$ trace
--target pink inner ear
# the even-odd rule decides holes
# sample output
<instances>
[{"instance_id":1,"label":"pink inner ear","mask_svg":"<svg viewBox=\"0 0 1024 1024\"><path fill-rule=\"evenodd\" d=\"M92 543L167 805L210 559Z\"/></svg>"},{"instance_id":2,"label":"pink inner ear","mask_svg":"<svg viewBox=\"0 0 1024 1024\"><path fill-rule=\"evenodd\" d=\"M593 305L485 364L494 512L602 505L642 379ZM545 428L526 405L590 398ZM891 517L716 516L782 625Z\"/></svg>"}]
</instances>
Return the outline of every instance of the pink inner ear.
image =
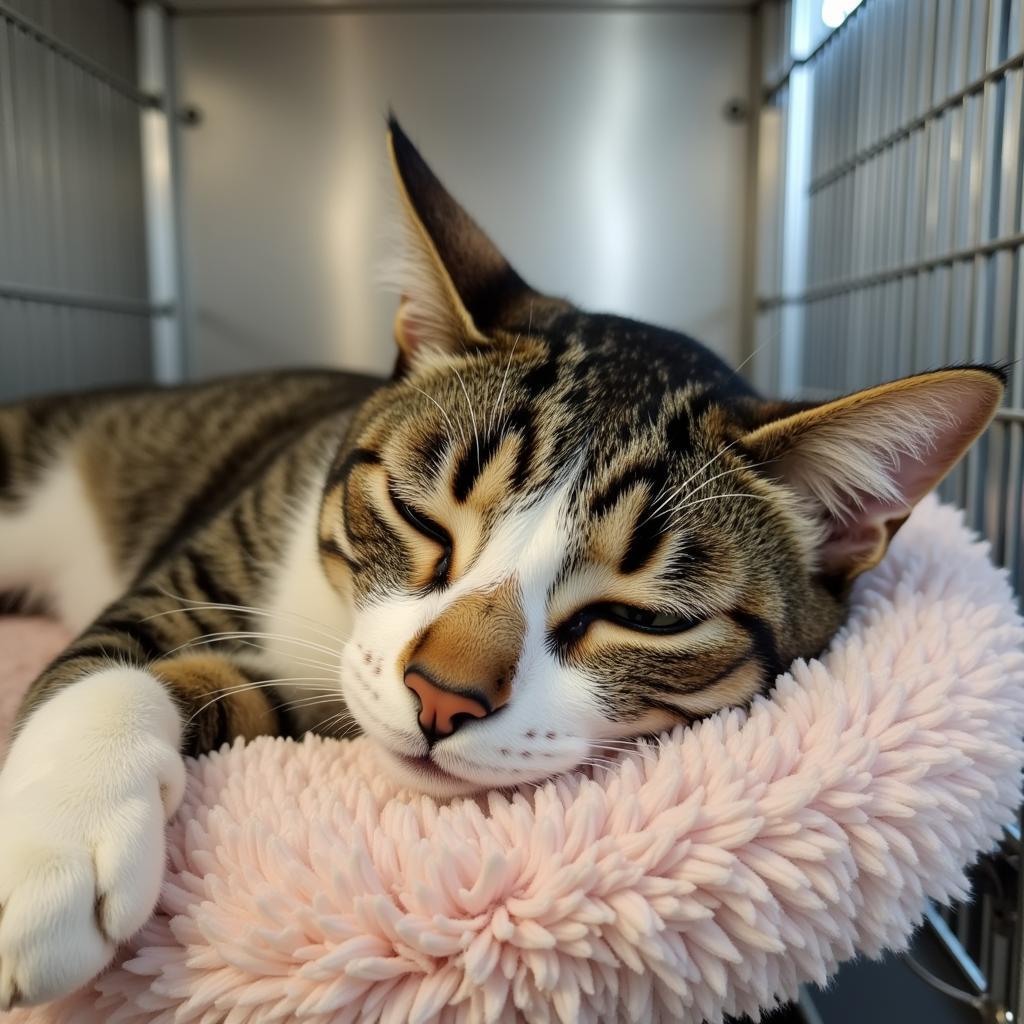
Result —
<instances>
[{"instance_id":1,"label":"pink inner ear","mask_svg":"<svg viewBox=\"0 0 1024 1024\"><path fill-rule=\"evenodd\" d=\"M997 408L1004 388L998 371L967 367L921 374L809 408L803 408L766 423L751 434L746 443L772 466L772 474L815 503L824 535L818 550L821 563L826 570L852 577L880 560L889 541L915 505L945 477L988 423Z\"/></svg>"},{"instance_id":2,"label":"pink inner ear","mask_svg":"<svg viewBox=\"0 0 1024 1024\"><path fill-rule=\"evenodd\" d=\"M881 556L889 539L907 517L912 507L912 503L897 503L881 500L871 495L860 493L860 506L852 506L843 520L829 516L827 528L828 532L820 550L820 565L828 573L849 571L851 567L874 563Z\"/></svg>"},{"instance_id":3,"label":"pink inner ear","mask_svg":"<svg viewBox=\"0 0 1024 1024\"><path fill-rule=\"evenodd\" d=\"M896 464L886 469L886 474L895 487L896 495L890 498L859 490L851 498L844 517L830 517L827 536L821 552L822 566L827 570L838 570L862 563L872 564L880 558L889 540L919 501L941 481L967 448L987 419L985 411L981 410L975 393L968 391L950 396L949 418L939 424L930 444L916 452L902 452L895 456Z\"/></svg>"},{"instance_id":4,"label":"pink inner ear","mask_svg":"<svg viewBox=\"0 0 1024 1024\"><path fill-rule=\"evenodd\" d=\"M407 294L402 294L395 318L394 330L396 341L403 350L409 353L416 351L422 344L424 339L424 323L412 314L412 301Z\"/></svg>"}]
</instances>

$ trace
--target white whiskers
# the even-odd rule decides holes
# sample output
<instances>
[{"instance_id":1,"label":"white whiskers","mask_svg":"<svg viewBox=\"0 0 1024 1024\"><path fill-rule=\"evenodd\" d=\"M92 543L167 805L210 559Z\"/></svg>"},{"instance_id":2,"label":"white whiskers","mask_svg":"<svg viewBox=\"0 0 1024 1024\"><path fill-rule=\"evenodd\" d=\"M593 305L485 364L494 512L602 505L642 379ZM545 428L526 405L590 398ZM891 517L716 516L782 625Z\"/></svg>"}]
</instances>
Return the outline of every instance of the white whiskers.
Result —
<instances>
[{"instance_id":1,"label":"white whiskers","mask_svg":"<svg viewBox=\"0 0 1024 1024\"><path fill-rule=\"evenodd\" d=\"M451 419L448 414L447 410L428 393L421 388L415 385L411 385L413 389L425 397L436 406L444 418L449 428L449 436L454 445L454 432L455 428ZM459 434L463 444L468 443L460 421L459 428Z\"/></svg>"},{"instance_id":2,"label":"white whiskers","mask_svg":"<svg viewBox=\"0 0 1024 1024\"><path fill-rule=\"evenodd\" d=\"M255 606L208 601L199 601L187 598L182 595L177 595L161 587L160 592L165 596L182 604L182 608L170 609L155 613L140 621L145 621L173 614L182 614L188 611L222 610L267 617L282 615L300 622L313 628L319 635L328 640L336 640L336 635L330 632L327 624L315 619L286 610L273 611Z\"/></svg>"},{"instance_id":3,"label":"white whiskers","mask_svg":"<svg viewBox=\"0 0 1024 1024\"><path fill-rule=\"evenodd\" d=\"M481 455L480 446L480 440L475 413L464 379L456 366L452 364L452 369L456 376L461 386L466 402L472 422L474 434L478 468L479 467Z\"/></svg>"},{"instance_id":4,"label":"white whiskers","mask_svg":"<svg viewBox=\"0 0 1024 1024\"><path fill-rule=\"evenodd\" d=\"M314 689L322 693L323 687L314 685L313 680L328 683L332 681L325 677L281 677L271 679L252 681L211 691L215 696L200 707L187 719L190 723L205 710L222 700L239 693L265 689L280 683L300 683L299 689Z\"/></svg>"},{"instance_id":5,"label":"white whiskers","mask_svg":"<svg viewBox=\"0 0 1024 1024\"><path fill-rule=\"evenodd\" d=\"M505 390L507 383L511 365L515 354L516 349L521 338L521 333L516 338L510 351L509 357L503 374L501 386L499 390L498 397L493 408L489 426L488 427L488 433L492 433L499 421L498 417L501 411Z\"/></svg>"},{"instance_id":6,"label":"white whiskers","mask_svg":"<svg viewBox=\"0 0 1024 1024\"><path fill-rule=\"evenodd\" d=\"M714 455L703 464L674 490L663 498L651 513L652 516L657 514L678 497L689 484L708 469L739 441L736 439L723 447Z\"/></svg>"}]
</instances>

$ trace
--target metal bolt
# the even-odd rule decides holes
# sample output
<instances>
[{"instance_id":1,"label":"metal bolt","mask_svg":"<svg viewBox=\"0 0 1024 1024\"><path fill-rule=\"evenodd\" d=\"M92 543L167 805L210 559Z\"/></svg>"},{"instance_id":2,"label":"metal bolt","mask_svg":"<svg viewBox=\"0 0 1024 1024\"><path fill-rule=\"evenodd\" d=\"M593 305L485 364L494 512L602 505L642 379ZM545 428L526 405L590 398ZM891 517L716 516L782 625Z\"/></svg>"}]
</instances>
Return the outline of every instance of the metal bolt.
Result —
<instances>
[{"instance_id":1,"label":"metal bolt","mask_svg":"<svg viewBox=\"0 0 1024 1024\"><path fill-rule=\"evenodd\" d=\"M723 117L728 121L735 123L743 122L747 119L748 113L748 106L746 100L735 97L728 100L723 107Z\"/></svg>"}]
</instances>

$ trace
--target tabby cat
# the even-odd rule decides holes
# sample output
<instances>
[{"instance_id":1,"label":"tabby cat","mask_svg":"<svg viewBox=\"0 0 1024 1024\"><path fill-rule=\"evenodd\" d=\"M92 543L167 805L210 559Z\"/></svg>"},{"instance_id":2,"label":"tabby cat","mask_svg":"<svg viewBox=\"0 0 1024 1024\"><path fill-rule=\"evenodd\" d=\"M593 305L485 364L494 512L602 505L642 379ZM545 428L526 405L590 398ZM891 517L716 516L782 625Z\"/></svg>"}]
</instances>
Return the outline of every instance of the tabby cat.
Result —
<instances>
[{"instance_id":1,"label":"tabby cat","mask_svg":"<svg viewBox=\"0 0 1024 1024\"><path fill-rule=\"evenodd\" d=\"M385 383L329 371L264 374L179 388L62 396L0 408L0 589L43 601L79 635L30 687L0 783L0 1007L33 1003L66 993L98 972L154 909L164 864L163 825L183 797L183 754L200 754L240 735L363 732L378 743L400 781L442 797L535 781L577 766L599 749L752 699L794 658L818 654L839 625L852 579L878 562L913 505L946 474L991 419L1004 389L1001 370L979 365L925 373L823 404L766 402L713 354L681 334L610 315L592 315L531 289L440 184L394 121L388 140L410 238L396 332L399 352L394 378Z\"/></svg>"}]
</instances>

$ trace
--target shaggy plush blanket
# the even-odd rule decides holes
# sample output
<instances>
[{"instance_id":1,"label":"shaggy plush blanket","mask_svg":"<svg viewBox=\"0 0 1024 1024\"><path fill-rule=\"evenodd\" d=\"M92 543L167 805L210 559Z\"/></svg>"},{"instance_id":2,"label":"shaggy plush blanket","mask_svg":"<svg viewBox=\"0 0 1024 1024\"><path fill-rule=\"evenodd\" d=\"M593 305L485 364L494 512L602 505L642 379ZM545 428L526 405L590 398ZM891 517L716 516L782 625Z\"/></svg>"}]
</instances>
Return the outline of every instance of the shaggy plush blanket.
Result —
<instances>
[{"instance_id":1,"label":"shaggy plush blanket","mask_svg":"<svg viewBox=\"0 0 1024 1024\"><path fill-rule=\"evenodd\" d=\"M904 947L928 898L942 902L968 895L964 868L995 843L1018 803L1024 724L1024 634L1006 578L954 512L929 500L913 514L882 564L857 585L851 618L821 661L799 662L749 712L729 711L616 758L611 768L566 776L536 789L447 804L399 791L384 775L368 742L262 740L222 750L191 765L187 801L170 828L170 861L159 911L103 977L61 1004L11 1015L13 1021L124 1024L404 1021L694 1022L759 1011L795 994L801 981L823 982L846 957Z\"/></svg>"}]
</instances>

